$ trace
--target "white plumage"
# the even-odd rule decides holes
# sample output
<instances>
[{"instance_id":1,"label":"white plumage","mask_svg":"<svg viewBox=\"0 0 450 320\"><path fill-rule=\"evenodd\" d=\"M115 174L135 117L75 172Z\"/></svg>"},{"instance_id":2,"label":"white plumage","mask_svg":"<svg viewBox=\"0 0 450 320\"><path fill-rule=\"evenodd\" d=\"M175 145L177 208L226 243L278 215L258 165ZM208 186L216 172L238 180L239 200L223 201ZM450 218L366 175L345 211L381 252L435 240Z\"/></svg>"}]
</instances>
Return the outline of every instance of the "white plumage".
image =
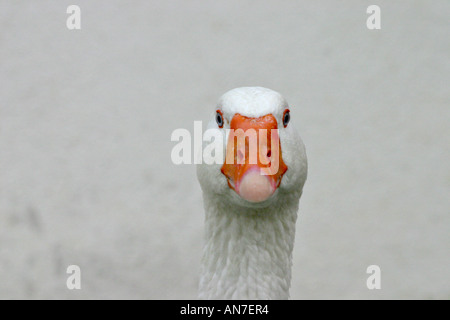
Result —
<instances>
[{"instance_id":1,"label":"white plumage","mask_svg":"<svg viewBox=\"0 0 450 320\"><path fill-rule=\"evenodd\" d=\"M284 98L277 92L262 87L245 87L231 90L221 97L216 108L222 112L224 120L223 128L219 128L214 119L210 122L208 128L218 128L223 134L224 142L227 138L226 129L230 128L230 123L236 114L246 117L255 118L272 115L278 123L279 137L282 153L282 158L287 168L276 191L266 200L259 202L250 202L242 198L227 182L227 177L221 172L222 164L202 164L197 166L197 175L203 191L205 214L205 244L201 266L201 274L199 290L199 299L288 299L291 279L292 254L295 236L295 227L299 201L307 174L307 160L303 142L292 125L283 126L283 114L289 106Z\"/></svg>"}]
</instances>

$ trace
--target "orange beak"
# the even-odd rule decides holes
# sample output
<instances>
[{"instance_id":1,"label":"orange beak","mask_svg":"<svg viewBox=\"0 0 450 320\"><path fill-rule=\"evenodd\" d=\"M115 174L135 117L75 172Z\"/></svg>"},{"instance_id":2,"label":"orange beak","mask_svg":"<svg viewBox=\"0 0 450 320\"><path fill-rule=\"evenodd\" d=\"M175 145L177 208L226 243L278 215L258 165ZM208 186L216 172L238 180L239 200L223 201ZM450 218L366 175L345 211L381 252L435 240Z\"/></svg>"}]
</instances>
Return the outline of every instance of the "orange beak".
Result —
<instances>
[{"instance_id":1,"label":"orange beak","mask_svg":"<svg viewBox=\"0 0 450 320\"><path fill-rule=\"evenodd\" d=\"M230 123L230 132L227 145L226 156L226 160L220 171L226 176L229 185L236 193L249 202L260 202L269 198L276 190L280 185L282 177L288 168L284 162L282 156L280 141L278 133L278 125L274 116L270 114L257 118L246 117L239 114L235 114Z\"/></svg>"}]
</instances>

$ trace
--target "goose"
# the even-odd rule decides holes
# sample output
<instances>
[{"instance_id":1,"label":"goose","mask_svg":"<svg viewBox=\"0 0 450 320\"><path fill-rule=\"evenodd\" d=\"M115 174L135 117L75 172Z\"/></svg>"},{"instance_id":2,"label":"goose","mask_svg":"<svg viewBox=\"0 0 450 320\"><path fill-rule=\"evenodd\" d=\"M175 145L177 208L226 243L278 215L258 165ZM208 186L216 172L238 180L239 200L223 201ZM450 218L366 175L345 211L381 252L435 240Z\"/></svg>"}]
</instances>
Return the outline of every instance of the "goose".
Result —
<instances>
[{"instance_id":1,"label":"goose","mask_svg":"<svg viewBox=\"0 0 450 320\"><path fill-rule=\"evenodd\" d=\"M307 177L307 159L304 145L298 133L290 123L290 112L288 104L281 94L270 89L259 87L244 87L229 90L219 100L207 129L218 130L223 141L224 163L203 162L197 165L197 176L202 190L205 215L204 245L198 295L199 299L288 299L291 280L292 257L299 200ZM251 155L242 150L242 146L249 149L249 138L241 146L229 132L246 131L254 128L261 142L263 133L267 132L266 144L258 144L258 161L249 162ZM267 169L272 162L277 162L277 166L271 172ZM230 163L226 157L230 155L234 161ZM266 151L268 157L261 161ZM279 143L278 149L273 144Z\"/></svg>"}]
</instances>

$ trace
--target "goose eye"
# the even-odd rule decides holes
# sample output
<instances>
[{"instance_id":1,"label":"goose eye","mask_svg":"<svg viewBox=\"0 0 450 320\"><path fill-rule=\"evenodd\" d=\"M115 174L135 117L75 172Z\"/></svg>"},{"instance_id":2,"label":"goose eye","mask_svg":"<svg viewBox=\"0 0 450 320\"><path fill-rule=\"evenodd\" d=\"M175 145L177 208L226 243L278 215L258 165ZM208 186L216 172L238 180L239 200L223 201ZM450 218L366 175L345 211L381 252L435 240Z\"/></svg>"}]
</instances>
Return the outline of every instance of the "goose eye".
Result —
<instances>
[{"instance_id":1,"label":"goose eye","mask_svg":"<svg viewBox=\"0 0 450 320\"><path fill-rule=\"evenodd\" d=\"M287 109L284 111L283 118L283 123L284 127L288 127L287 126L290 120L290 111L291 110Z\"/></svg>"},{"instance_id":2,"label":"goose eye","mask_svg":"<svg viewBox=\"0 0 450 320\"><path fill-rule=\"evenodd\" d=\"M223 116L220 110L217 110L216 113L216 121L219 127L222 128L224 124L224 121Z\"/></svg>"}]
</instances>

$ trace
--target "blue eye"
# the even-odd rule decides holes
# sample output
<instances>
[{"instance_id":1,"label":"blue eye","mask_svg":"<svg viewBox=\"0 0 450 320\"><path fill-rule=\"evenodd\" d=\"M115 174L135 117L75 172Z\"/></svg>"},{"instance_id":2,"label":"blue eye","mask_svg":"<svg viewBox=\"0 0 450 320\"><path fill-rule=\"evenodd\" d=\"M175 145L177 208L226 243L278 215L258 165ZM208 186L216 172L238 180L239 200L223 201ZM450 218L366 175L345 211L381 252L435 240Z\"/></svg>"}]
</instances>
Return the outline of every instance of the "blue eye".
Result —
<instances>
[{"instance_id":1,"label":"blue eye","mask_svg":"<svg viewBox=\"0 0 450 320\"><path fill-rule=\"evenodd\" d=\"M222 128L224 124L224 121L223 116L220 110L217 110L216 113L216 121L219 127Z\"/></svg>"},{"instance_id":2,"label":"blue eye","mask_svg":"<svg viewBox=\"0 0 450 320\"><path fill-rule=\"evenodd\" d=\"M283 123L284 127L288 127L287 126L290 120L290 111L291 110L287 109L284 111L283 118Z\"/></svg>"}]
</instances>

